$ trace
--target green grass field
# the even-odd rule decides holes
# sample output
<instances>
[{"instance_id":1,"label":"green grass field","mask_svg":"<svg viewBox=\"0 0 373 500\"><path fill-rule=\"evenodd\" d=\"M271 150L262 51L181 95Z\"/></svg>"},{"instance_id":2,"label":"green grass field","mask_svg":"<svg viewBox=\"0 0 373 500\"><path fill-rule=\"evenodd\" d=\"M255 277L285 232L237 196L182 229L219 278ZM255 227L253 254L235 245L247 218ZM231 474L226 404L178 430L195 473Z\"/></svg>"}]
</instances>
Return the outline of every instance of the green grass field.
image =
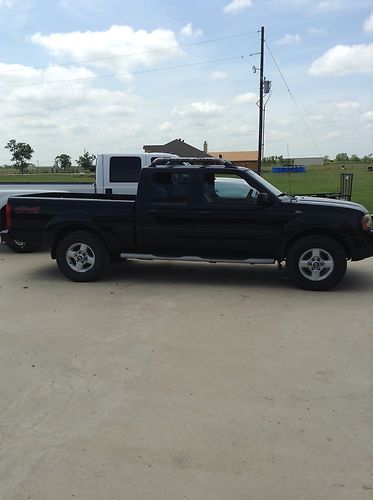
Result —
<instances>
[{"instance_id":1,"label":"green grass field","mask_svg":"<svg viewBox=\"0 0 373 500\"><path fill-rule=\"evenodd\" d=\"M292 194L333 192L337 193L340 189L340 183L341 165L332 164L322 167L307 167L306 173L276 174L271 173L269 168L264 167L262 176L281 190ZM346 168L343 172L353 174L352 200L360 203L366 206L370 213L373 213L373 172L368 171L368 166L372 166L365 164L346 164ZM14 173L14 169L5 171L0 171L0 182L94 182L95 179L93 174L74 174L56 173L36 174L36 173L20 175Z\"/></svg>"},{"instance_id":2,"label":"green grass field","mask_svg":"<svg viewBox=\"0 0 373 500\"><path fill-rule=\"evenodd\" d=\"M308 167L306 173L276 174L264 171L263 177L281 190L292 194L311 193L318 193L339 192L340 188L340 175L342 171L340 166L334 166L316 167ZM373 172L368 171L368 165L362 165L354 164L352 165L346 165L346 169L342 172L353 174L352 197L352 201L363 204L373 214Z\"/></svg>"}]
</instances>

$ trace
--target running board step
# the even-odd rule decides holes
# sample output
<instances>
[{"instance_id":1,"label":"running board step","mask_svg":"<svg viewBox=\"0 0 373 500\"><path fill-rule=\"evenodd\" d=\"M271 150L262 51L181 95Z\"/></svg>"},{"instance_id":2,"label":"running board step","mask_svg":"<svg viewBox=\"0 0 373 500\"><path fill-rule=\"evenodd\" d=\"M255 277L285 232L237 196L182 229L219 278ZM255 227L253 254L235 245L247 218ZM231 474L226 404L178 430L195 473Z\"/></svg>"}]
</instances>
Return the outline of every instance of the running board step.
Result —
<instances>
[{"instance_id":1,"label":"running board step","mask_svg":"<svg viewBox=\"0 0 373 500\"><path fill-rule=\"evenodd\" d=\"M167 256L161 256L149 254L123 253L119 256L124 259L149 260L164 260L196 262L221 263L228 263L251 264L274 264L276 260L272 259L256 259L252 258L248 259L238 259L216 258L205 258L197 256L183 256L179 257Z\"/></svg>"}]
</instances>

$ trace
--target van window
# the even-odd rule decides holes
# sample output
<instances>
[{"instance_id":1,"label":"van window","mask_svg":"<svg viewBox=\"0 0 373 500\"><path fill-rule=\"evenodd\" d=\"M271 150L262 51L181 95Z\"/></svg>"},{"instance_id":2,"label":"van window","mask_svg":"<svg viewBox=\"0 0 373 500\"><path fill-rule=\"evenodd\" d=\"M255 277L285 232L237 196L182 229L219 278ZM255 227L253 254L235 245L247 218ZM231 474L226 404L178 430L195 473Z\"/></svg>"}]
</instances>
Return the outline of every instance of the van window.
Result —
<instances>
[{"instance_id":1,"label":"van window","mask_svg":"<svg viewBox=\"0 0 373 500\"><path fill-rule=\"evenodd\" d=\"M141 157L110 157L110 182L137 182L138 180L141 168Z\"/></svg>"}]
</instances>

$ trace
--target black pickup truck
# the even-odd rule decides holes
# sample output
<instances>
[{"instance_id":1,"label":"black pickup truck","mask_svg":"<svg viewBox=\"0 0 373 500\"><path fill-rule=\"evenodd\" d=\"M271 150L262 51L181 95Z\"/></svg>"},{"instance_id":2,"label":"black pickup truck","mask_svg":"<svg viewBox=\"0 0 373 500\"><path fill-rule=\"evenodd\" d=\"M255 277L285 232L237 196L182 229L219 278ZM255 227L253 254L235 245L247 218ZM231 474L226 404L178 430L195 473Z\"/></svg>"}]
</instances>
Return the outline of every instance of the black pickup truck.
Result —
<instances>
[{"instance_id":1,"label":"black pickup truck","mask_svg":"<svg viewBox=\"0 0 373 500\"><path fill-rule=\"evenodd\" d=\"M290 278L304 289L323 290L332 288L344 277L347 260L360 260L373 255L372 219L365 208L358 204L340 200L291 196L281 192L251 170L216 159L185 159L176 158L156 161L140 171L137 195L56 193L11 197L7 206L7 223L9 235L16 240L39 244L43 240L49 243L52 257L64 275L75 281L90 281L99 278L111 260L128 259L151 259L258 264L272 264L285 262Z\"/></svg>"}]
</instances>

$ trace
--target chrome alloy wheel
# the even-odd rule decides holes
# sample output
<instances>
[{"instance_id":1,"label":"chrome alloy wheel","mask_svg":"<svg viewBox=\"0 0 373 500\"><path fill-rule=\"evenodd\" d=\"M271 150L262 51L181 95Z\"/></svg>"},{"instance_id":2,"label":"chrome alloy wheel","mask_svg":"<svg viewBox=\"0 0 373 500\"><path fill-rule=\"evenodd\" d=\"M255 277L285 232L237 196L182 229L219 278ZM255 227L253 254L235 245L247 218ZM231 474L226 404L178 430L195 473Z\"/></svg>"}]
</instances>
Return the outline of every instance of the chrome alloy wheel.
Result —
<instances>
[{"instance_id":1,"label":"chrome alloy wheel","mask_svg":"<svg viewBox=\"0 0 373 500\"><path fill-rule=\"evenodd\" d=\"M95 254L91 247L84 243L75 243L69 247L66 253L66 260L69 267L76 272L83 273L88 271L92 269L95 264L96 260Z\"/></svg>"},{"instance_id":2,"label":"chrome alloy wheel","mask_svg":"<svg viewBox=\"0 0 373 500\"><path fill-rule=\"evenodd\" d=\"M299 259L299 270L302 275L307 279L313 281L321 281L326 279L333 272L334 268L334 262L333 258L330 253L325 250L318 248L311 248L302 254Z\"/></svg>"}]
</instances>

